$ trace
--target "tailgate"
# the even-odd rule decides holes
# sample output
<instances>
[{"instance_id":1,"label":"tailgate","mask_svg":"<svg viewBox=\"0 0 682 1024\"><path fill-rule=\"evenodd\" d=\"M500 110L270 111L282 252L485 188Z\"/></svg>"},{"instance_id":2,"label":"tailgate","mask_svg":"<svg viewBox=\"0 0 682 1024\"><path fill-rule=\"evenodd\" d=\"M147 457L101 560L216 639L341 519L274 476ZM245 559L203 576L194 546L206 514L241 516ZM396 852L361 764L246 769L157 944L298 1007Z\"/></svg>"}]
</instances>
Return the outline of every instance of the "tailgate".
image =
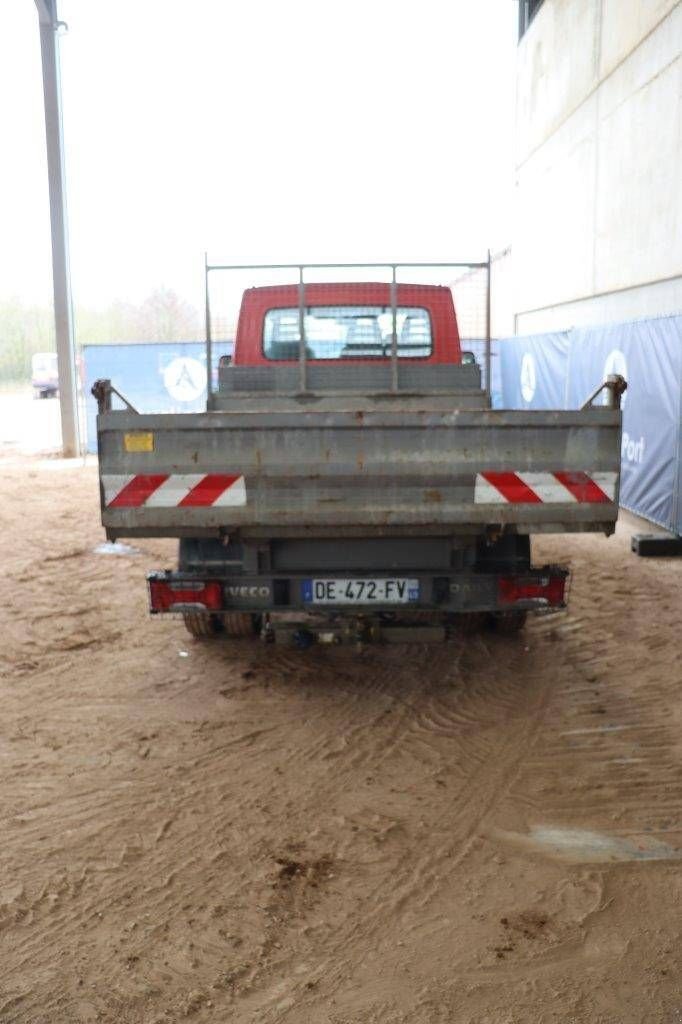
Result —
<instances>
[{"instance_id":1,"label":"tailgate","mask_svg":"<svg viewBox=\"0 0 682 1024\"><path fill-rule=\"evenodd\" d=\"M253 411L142 415L127 410L102 412L97 421L103 522L110 536L151 536L214 535L239 527L278 529L422 527L439 530L491 524L516 524L523 532L589 530L611 532L616 519L620 466L621 411L597 407L578 411L499 411L495 410L330 412L326 411L271 412Z\"/></svg>"}]
</instances>

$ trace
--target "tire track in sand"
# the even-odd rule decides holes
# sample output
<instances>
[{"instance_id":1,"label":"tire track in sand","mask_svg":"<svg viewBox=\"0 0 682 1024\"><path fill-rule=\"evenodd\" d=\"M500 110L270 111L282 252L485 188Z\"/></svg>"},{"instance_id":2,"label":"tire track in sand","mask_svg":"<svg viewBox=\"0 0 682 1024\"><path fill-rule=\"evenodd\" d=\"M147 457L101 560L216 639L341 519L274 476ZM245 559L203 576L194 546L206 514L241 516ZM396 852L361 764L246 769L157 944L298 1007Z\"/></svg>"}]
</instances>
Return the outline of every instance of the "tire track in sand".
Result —
<instances>
[{"instance_id":1,"label":"tire track in sand","mask_svg":"<svg viewBox=\"0 0 682 1024\"><path fill-rule=\"evenodd\" d=\"M456 668L449 676L447 668L450 657L447 647L435 651L426 674L421 664L418 678L423 699L417 699L414 667L406 657L393 664L391 678L395 692L404 696L404 685L411 683L411 702L401 701L399 718L386 730L356 728L355 737L367 747L358 763L391 773L398 758L403 776L405 759L449 774L448 800L442 802L437 829L432 827L427 837L392 813L387 805L369 812L364 821L381 816L380 826L389 844L393 825L402 831L400 847L374 860L352 860L353 848L347 849L344 870L364 872L366 884L361 913L353 906L336 915L333 935L326 940L324 961L318 968L332 992L348 971L348 950L372 948L388 925L397 932L408 930L435 901L446 875L452 875L467 856L498 804L506 798L535 743L551 691L541 651L530 657L522 642L490 637L470 645L464 657L457 659ZM244 1009L266 1019L286 1019L270 1007L270 996L257 973L251 980L252 992L245 997ZM364 816L356 814L352 820L361 824ZM282 989L278 987L276 1000L281 1003Z\"/></svg>"}]
</instances>

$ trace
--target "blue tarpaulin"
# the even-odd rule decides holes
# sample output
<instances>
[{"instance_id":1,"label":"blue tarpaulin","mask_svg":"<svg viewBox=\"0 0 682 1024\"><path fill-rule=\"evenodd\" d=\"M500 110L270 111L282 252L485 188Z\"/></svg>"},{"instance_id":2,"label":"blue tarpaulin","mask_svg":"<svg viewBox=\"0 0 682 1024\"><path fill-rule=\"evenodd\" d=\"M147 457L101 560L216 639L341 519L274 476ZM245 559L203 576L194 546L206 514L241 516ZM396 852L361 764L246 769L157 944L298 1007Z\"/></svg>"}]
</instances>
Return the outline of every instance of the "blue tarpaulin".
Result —
<instances>
[{"instance_id":1,"label":"blue tarpaulin","mask_svg":"<svg viewBox=\"0 0 682 1024\"><path fill-rule=\"evenodd\" d=\"M621 373L629 383L624 397L620 501L623 506L676 533L682 532L682 315L642 321L576 329L567 332L506 339L500 342L503 406L509 408L578 408L609 373Z\"/></svg>"},{"instance_id":2,"label":"blue tarpaulin","mask_svg":"<svg viewBox=\"0 0 682 1024\"><path fill-rule=\"evenodd\" d=\"M533 409L562 409L566 404L567 368L569 345L568 331L533 337L507 339L499 345L503 401L506 408Z\"/></svg>"}]
</instances>

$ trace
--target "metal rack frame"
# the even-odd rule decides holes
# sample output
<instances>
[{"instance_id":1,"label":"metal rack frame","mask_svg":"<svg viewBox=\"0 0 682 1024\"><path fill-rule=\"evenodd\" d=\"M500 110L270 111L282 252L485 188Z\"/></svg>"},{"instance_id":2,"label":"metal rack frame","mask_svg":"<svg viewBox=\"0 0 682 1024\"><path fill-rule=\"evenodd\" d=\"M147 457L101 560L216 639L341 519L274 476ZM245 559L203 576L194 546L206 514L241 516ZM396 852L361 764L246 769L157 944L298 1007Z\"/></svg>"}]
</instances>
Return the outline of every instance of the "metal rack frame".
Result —
<instances>
[{"instance_id":1,"label":"metal rack frame","mask_svg":"<svg viewBox=\"0 0 682 1024\"><path fill-rule=\"evenodd\" d=\"M207 252L204 256L206 353L207 363L207 396L209 408L212 394L212 333L209 280L210 273L215 271L286 270L296 271L298 275L299 315L299 387L301 392L307 391L307 366L305 328L305 271L327 269L382 269L391 271L390 292L393 327L391 346L391 392L398 392L397 294L397 272L399 268L416 269L486 269L486 311L484 387L489 399L491 391L491 253L488 249L487 261L425 262L399 262L276 264L209 264Z\"/></svg>"}]
</instances>

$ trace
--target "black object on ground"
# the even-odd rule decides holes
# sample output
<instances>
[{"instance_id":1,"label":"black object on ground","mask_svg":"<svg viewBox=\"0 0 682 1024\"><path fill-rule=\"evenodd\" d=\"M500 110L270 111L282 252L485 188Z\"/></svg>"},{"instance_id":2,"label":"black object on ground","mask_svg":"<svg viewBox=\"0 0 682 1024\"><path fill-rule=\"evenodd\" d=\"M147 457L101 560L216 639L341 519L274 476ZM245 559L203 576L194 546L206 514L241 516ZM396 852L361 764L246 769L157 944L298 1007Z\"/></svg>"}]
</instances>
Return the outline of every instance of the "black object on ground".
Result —
<instances>
[{"instance_id":1,"label":"black object on ground","mask_svg":"<svg viewBox=\"0 0 682 1024\"><path fill-rule=\"evenodd\" d=\"M670 535L637 534L631 537L631 550L641 557L682 557L682 536Z\"/></svg>"}]
</instances>

